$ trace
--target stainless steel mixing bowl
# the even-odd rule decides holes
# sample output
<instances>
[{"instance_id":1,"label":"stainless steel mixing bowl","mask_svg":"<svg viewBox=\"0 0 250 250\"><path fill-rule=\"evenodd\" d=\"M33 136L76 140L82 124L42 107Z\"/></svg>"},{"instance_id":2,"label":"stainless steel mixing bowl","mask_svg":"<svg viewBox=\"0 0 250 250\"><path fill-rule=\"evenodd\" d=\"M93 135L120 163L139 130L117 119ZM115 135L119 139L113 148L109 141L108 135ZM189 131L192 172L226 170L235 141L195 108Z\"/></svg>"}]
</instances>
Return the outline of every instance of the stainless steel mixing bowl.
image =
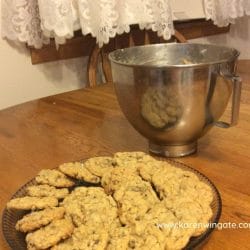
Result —
<instances>
[{"instance_id":1,"label":"stainless steel mixing bowl","mask_svg":"<svg viewBox=\"0 0 250 250\"><path fill-rule=\"evenodd\" d=\"M240 53L235 49L212 45L196 44L156 44L154 45L139 46L124 49L120 49L110 53L109 57L111 61L113 79L119 103L122 110L129 121L133 125L135 129L149 140L149 150L154 153L170 157L175 157L187 155L196 151L197 147L197 139L204 135L213 125L218 125L222 127L228 127L237 124L240 102L241 80L236 74L236 61ZM231 123L217 122L225 110L233 91Z\"/></svg>"}]
</instances>

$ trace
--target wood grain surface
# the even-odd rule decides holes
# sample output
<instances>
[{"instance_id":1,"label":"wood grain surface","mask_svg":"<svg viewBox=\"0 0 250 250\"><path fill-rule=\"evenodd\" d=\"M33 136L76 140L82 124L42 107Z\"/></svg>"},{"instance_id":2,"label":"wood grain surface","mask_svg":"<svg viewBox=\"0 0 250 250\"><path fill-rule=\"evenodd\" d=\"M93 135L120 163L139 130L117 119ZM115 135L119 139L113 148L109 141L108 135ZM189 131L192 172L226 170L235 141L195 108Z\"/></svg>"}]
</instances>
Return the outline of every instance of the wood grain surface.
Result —
<instances>
[{"instance_id":1,"label":"wood grain surface","mask_svg":"<svg viewBox=\"0 0 250 250\"><path fill-rule=\"evenodd\" d=\"M37 100L4 110L0 112L0 199L1 213L13 193L25 183L36 175L39 170L45 168L53 168L64 162L72 161L97 155L104 155L120 151L129 151L136 150L147 151L147 141L135 131L127 121L121 112L116 99L112 85L105 85L91 89L79 90ZM250 61L241 61L238 70L243 79L243 87L240 116L240 121L237 126L229 129L213 128L209 133L199 140L198 153L178 160L193 167L208 176L218 188L222 196L223 208L221 222L250 222L250 104ZM204 249L210 250L241 249L250 249L250 229L224 229L215 231ZM0 249L5 250L9 249L1 232L0 241ZM225 120L229 119L229 108L223 117Z\"/></svg>"}]
</instances>

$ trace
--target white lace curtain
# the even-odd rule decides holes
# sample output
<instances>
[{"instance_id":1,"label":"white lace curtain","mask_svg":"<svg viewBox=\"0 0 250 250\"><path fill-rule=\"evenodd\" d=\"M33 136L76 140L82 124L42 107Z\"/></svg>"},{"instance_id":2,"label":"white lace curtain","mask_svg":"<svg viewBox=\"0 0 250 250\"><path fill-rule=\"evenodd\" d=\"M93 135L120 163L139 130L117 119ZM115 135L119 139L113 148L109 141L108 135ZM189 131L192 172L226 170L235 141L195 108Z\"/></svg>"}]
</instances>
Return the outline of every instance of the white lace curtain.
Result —
<instances>
[{"instance_id":1,"label":"white lace curtain","mask_svg":"<svg viewBox=\"0 0 250 250\"><path fill-rule=\"evenodd\" d=\"M213 20L216 25L221 26L226 26L231 23L234 23L235 18L241 17L245 15L250 15L250 0L203 0L204 2L204 6L206 18L209 19Z\"/></svg>"},{"instance_id":2,"label":"white lace curtain","mask_svg":"<svg viewBox=\"0 0 250 250\"><path fill-rule=\"evenodd\" d=\"M157 32L159 36L163 36L166 40L170 38L174 31L170 1L171 0L76 0L2 0L2 37L12 40L17 40L26 43L39 49L44 44L49 42L49 37L54 37L58 44L64 43L67 38L71 38L75 30L81 29L83 34L90 34L97 39L97 43L101 46L109 41L111 37L124 32L129 32L131 24L139 24L141 29L151 29ZM211 19L219 26L225 26L232 22L236 18L250 13L250 0L203 0L205 12L207 19Z\"/></svg>"}]
</instances>

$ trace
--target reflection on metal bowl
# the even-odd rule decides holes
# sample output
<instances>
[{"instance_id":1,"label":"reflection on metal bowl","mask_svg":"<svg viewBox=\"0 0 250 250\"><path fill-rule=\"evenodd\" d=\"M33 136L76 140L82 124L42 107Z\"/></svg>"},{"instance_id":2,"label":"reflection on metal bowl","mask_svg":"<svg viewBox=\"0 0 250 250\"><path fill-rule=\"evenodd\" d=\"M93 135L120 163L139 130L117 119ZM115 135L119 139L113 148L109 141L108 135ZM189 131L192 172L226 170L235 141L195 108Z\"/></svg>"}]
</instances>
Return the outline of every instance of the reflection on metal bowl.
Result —
<instances>
[{"instance_id":1,"label":"reflection on metal bowl","mask_svg":"<svg viewBox=\"0 0 250 250\"><path fill-rule=\"evenodd\" d=\"M230 124L219 123L225 125L235 125L237 121L239 108L241 84L240 78L235 75L235 66L239 53L237 50L229 48L212 45L194 44L156 44L152 45L140 46L117 50L111 53L109 57L111 61L113 78L119 103L124 114L135 129L149 140L149 148L151 152L171 157L175 157L187 155L196 151L197 143L197 139L204 135L212 126L216 124L224 112L233 91L232 119Z\"/></svg>"}]
</instances>

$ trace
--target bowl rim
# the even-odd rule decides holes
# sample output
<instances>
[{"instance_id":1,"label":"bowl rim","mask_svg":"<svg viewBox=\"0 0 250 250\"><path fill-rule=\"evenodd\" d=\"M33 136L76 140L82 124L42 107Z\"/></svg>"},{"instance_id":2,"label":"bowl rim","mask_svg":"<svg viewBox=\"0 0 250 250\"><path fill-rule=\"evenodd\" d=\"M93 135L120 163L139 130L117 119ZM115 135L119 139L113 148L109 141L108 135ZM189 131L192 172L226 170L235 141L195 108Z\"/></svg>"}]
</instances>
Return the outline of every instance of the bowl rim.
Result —
<instances>
[{"instance_id":1,"label":"bowl rim","mask_svg":"<svg viewBox=\"0 0 250 250\"><path fill-rule=\"evenodd\" d=\"M143 45L135 46L119 49L117 49L109 53L108 57L109 59L112 63L120 65L129 67L144 68L160 68L158 69L167 68L198 68L213 65L225 63L231 63L237 59L239 57L240 53L237 49L231 47L212 44L200 43L157 43L159 44L155 44ZM181 47L186 46L184 47L195 46L206 46L211 48L212 47L220 49L225 49L230 50L233 52L231 57L227 59L216 60L209 62L202 63L184 64L154 65L144 64L130 63L122 62L119 60L115 59L115 54L121 52L132 50L132 49L136 48L165 47L172 47L170 46L177 47Z\"/></svg>"}]
</instances>

